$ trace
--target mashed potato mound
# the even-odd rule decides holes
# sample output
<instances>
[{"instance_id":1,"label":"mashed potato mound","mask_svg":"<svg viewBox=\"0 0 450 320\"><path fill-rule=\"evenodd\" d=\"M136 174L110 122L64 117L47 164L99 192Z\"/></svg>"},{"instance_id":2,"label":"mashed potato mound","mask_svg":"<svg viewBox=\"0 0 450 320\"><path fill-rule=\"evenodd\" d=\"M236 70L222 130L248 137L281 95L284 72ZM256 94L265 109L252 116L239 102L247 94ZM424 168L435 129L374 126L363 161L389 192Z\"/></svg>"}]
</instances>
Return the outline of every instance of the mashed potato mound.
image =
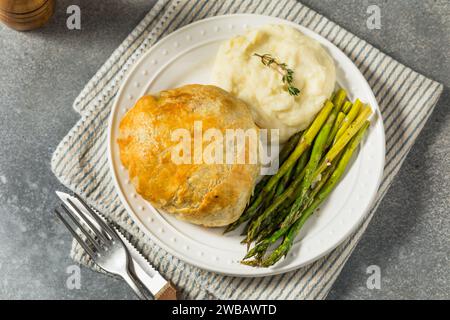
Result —
<instances>
[{"instance_id":1,"label":"mashed potato mound","mask_svg":"<svg viewBox=\"0 0 450 320\"><path fill-rule=\"evenodd\" d=\"M292 27L285 25L266 25L224 42L221 46L217 55L213 70L213 80L215 84L230 92L245 102L251 109L253 118L257 125L263 128L280 130L280 142L284 142L293 134L308 127L325 102L331 95L335 87L336 73L333 60L322 46L316 41ZM279 63L286 63L288 67L294 71L294 86L301 90L297 97L290 95L282 82L282 75L271 67L263 65L260 58L254 56L255 53L262 54L271 54Z\"/></svg>"}]
</instances>

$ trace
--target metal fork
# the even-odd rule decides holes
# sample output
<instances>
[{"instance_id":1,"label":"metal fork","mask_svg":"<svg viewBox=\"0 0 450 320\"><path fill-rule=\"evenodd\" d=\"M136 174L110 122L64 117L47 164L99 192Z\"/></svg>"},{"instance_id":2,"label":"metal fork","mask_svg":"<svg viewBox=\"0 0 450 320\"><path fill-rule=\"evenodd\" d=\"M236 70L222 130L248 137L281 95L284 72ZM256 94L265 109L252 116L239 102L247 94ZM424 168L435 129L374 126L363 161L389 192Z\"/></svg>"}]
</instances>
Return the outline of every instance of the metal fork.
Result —
<instances>
[{"instance_id":1,"label":"metal fork","mask_svg":"<svg viewBox=\"0 0 450 320\"><path fill-rule=\"evenodd\" d=\"M81 203L95 221L95 226L82 210L72 201L68 199L69 209L64 203L60 206L73 223L82 233L86 238L86 240L82 239L75 229L58 209L54 210L56 214L86 252L100 268L107 272L118 275L124 279L140 299L145 300L149 300L148 296L139 280L135 278L130 255L125 246L115 231L109 226L77 195L75 195L76 199Z\"/></svg>"}]
</instances>

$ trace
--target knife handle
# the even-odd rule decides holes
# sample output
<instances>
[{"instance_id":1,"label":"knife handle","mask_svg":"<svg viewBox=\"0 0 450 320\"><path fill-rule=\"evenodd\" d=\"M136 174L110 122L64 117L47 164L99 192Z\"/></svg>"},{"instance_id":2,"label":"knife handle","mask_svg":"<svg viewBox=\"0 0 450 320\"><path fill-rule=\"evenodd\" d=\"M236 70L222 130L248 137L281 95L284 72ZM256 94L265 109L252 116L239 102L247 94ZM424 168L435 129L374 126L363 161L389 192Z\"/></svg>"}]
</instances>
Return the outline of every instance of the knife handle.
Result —
<instances>
[{"instance_id":1,"label":"knife handle","mask_svg":"<svg viewBox=\"0 0 450 320\"><path fill-rule=\"evenodd\" d=\"M155 295L155 299L158 300L177 300L177 294L176 290L169 281L167 284Z\"/></svg>"}]
</instances>

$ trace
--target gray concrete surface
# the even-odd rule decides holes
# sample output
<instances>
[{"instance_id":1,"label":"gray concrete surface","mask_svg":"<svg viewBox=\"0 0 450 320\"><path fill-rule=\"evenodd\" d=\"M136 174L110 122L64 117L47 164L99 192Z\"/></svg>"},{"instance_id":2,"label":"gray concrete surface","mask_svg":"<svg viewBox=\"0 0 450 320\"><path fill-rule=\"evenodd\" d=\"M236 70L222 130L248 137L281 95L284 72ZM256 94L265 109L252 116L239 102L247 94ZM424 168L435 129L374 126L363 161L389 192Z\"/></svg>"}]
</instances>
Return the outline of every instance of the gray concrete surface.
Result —
<instances>
[{"instance_id":1,"label":"gray concrete surface","mask_svg":"<svg viewBox=\"0 0 450 320\"><path fill-rule=\"evenodd\" d=\"M81 270L81 289L67 289L67 267L73 264L68 255L72 238L50 211L58 203L53 191L62 188L50 170L49 162L52 152L79 116L71 109L71 104L84 85L151 7L153 2L147 0L131 1L91 1L59 0L56 14L49 25L40 30L27 33L18 33L0 25L0 299L127 299L134 298L130 290L121 282L85 269ZM412 68L444 84L445 91L434 112L363 238L351 257L329 295L329 299L450 299L450 217L450 139L448 134L450 126L449 93L450 77L450 2L446 0L360 1L352 0L302 1ZM80 4L82 11L82 31L70 31L65 28L66 9L69 4ZM377 4L382 9L382 30L367 30L366 25L368 4ZM377 264L381 269L381 290L369 290L366 286L366 267Z\"/></svg>"}]
</instances>

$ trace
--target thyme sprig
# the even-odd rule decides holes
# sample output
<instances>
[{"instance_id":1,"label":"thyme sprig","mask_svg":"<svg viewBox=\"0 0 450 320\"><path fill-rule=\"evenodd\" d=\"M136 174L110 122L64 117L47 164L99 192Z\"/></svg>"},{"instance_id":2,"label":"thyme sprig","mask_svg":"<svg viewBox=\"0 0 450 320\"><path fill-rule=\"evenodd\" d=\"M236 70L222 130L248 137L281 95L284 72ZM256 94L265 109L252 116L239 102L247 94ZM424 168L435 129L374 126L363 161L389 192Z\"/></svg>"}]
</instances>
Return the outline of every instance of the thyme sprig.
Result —
<instances>
[{"instance_id":1,"label":"thyme sprig","mask_svg":"<svg viewBox=\"0 0 450 320\"><path fill-rule=\"evenodd\" d=\"M285 86L288 93L293 96L297 96L301 91L293 85L293 77L294 71L288 67L286 63L281 63L276 60L273 56L269 54L264 54L262 55L255 52L254 56L260 57L262 63L266 66L271 67L282 75L282 81Z\"/></svg>"}]
</instances>

